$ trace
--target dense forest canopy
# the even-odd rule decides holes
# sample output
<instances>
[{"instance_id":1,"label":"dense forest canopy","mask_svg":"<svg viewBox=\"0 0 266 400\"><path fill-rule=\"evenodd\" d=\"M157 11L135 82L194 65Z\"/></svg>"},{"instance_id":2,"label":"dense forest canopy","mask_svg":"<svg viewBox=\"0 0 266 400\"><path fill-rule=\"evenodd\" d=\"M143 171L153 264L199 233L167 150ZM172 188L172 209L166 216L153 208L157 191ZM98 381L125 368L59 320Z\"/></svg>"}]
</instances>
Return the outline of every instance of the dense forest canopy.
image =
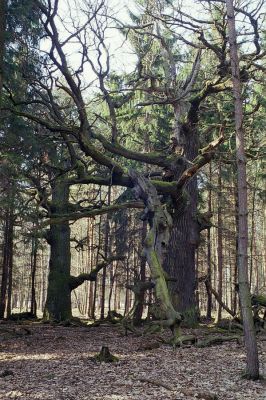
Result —
<instances>
[{"instance_id":1,"label":"dense forest canopy","mask_svg":"<svg viewBox=\"0 0 266 400\"><path fill-rule=\"evenodd\" d=\"M266 115L265 82L265 5L263 1L200 0L195 2L167 0L136 0L119 6L108 0L90 1L11 0L0 2L0 85L1 107L0 180L1 278L0 319L9 318L22 311L49 321L68 321L75 315L87 319L118 320L133 332L146 321L154 329L170 328L172 345L180 345L180 326L196 327L201 318L221 320L227 314L243 325L248 357L248 375L259 377L254 323L265 320L266 267L265 262L265 190L263 166Z\"/></svg>"}]
</instances>

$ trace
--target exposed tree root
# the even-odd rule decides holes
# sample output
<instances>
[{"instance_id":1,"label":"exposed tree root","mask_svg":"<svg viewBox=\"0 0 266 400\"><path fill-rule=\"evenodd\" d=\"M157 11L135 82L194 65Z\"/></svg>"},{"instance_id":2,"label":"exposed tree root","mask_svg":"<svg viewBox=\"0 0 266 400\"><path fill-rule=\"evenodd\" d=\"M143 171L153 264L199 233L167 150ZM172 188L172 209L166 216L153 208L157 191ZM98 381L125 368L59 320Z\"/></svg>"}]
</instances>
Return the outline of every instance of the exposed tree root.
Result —
<instances>
[{"instance_id":1,"label":"exposed tree root","mask_svg":"<svg viewBox=\"0 0 266 400\"><path fill-rule=\"evenodd\" d=\"M170 344L174 347L181 347L183 346L195 344L196 340L196 336L192 335L182 335L176 338L174 336L171 340L170 338Z\"/></svg>"}]
</instances>

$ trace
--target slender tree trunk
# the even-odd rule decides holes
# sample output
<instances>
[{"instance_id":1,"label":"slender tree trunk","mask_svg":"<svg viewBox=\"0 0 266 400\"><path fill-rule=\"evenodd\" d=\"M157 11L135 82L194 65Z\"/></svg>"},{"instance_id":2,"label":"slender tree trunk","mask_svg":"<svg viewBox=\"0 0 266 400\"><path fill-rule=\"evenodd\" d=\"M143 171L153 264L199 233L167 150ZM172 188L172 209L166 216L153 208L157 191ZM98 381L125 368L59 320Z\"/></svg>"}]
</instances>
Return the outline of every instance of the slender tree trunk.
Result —
<instances>
[{"instance_id":1,"label":"slender tree trunk","mask_svg":"<svg viewBox=\"0 0 266 400\"><path fill-rule=\"evenodd\" d=\"M238 281L238 261L239 259L238 254L239 256L238 247L238 242L239 222L239 210L238 197L237 184L237 180L235 180L234 194L235 206L235 252L234 273L234 281L235 279L234 286L234 292L233 307L233 311L236 313L238 309L238 291L235 289L237 288L236 284Z\"/></svg>"},{"instance_id":2,"label":"slender tree trunk","mask_svg":"<svg viewBox=\"0 0 266 400\"><path fill-rule=\"evenodd\" d=\"M94 226L91 220L89 218L88 220L87 238L88 252L89 255L88 260L88 264L90 267L90 272L93 268L94 264L93 265L94 259L94 254L93 250L94 240ZM87 309L88 317L92 319L94 318L92 310L93 308L93 300L94 288L95 282L89 282L88 285L88 291L89 289L88 297L88 302Z\"/></svg>"},{"instance_id":3,"label":"slender tree trunk","mask_svg":"<svg viewBox=\"0 0 266 400\"><path fill-rule=\"evenodd\" d=\"M36 294L35 283L36 279L37 259L38 244L38 240L35 236L32 238L32 242L31 261L31 309L30 311L32 315L37 316L37 309Z\"/></svg>"},{"instance_id":4,"label":"slender tree trunk","mask_svg":"<svg viewBox=\"0 0 266 400\"><path fill-rule=\"evenodd\" d=\"M6 211L5 216L4 234L3 251L3 258L2 273L1 286L0 307L0 319L2 319L5 317L6 303L6 297L8 282L8 243L9 221L9 211Z\"/></svg>"},{"instance_id":5,"label":"slender tree trunk","mask_svg":"<svg viewBox=\"0 0 266 400\"><path fill-rule=\"evenodd\" d=\"M4 234L3 251L2 277L1 283L0 304L0 319L4 319L5 315L6 310L9 317L11 313L11 305L12 283L13 257L13 246L14 224L13 196L11 191L11 205L9 205L6 211L5 216Z\"/></svg>"},{"instance_id":6,"label":"slender tree trunk","mask_svg":"<svg viewBox=\"0 0 266 400\"><path fill-rule=\"evenodd\" d=\"M116 271L116 265L110 267L110 288L108 300L108 313L110 313L112 309L112 298L114 290L115 285Z\"/></svg>"},{"instance_id":7,"label":"slender tree trunk","mask_svg":"<svg viewBox=\"0 0 266 400\"><path fill-rule=\"evenodd\" d=\"M126 289L125 293L124 308L124 315L125 317L128 313L130 309L129 305L129 301L130 291L131 290L127 289L127 285L129 284L130 278L130 269L129 265L130 259L129 260L130 256L128 253L126 261Z\"/></svg>"},{"instance_id":8,"label":"slender tree trunk","mask_svg":"<svg viewBox=\"0 0 266 400\"><path fill-rule=\"evenodd\" d=\"M234 277L233 274L234 268L233 270L234 261L234 259L232 264L232 243L230 240L229 245L229 276L230 294L230 308L233 309L233 304L234 288L233 281Z\"/></svg>"},{"instance_id":9,"label":"slender tree trunk","mask_svg":"<svg viewBox=\"0 0 266 400\"><path fill-rule=\"evenodd\" d=\"M212 278L211 257L211 233L210 228L208 228L207 233L207 279L209 283L209 287L210 286L212 285ZM206 287L207 291L207 313L206 315L207 319L211 320L212 314L212 295L211 291L207 288L208 284ZM210 185L208 196L208 212L211 213L212 209L212 190ZM209 168L209 180L211 184L212 176L212 165L210 161Z\"/></svg>"},{"instance_id":10,"label":"slender tree trunk","mask_svg":"<svg viewBox=\"0 0 266 400\"><path fill-rule=\"evenodd\" d=\"M4 75L4 61L5 45L5 41L6 21L6 0L0 0L0 105L2 101L3 77Z\"/></svg>"},{"instance_id":11,"label":"slender tree trunk","mask_svg":"<svg viewBox=\"0 0 266 400\"><path fill-rule=\"evenodd\" d=\"M14 251L13 250L14 228L14 224L13 207L12 209L9 236L9 253L8 270L9 268L8 275L8 282L7 301L7 305L6 310L7 318L10 318L12 311L12 299L13 279L13 255Z\"/></svg>"},{"instance_id":12,"label":"slender tree trunk","mask_svg":"<svg viewBox=\"0 0 266 400\"><path fill-rule=\"evenodd\" d=\"M256 182L257 172L256 174L254 185L254 187L252 195L252 203L251 222L251 229L250 248L250 275L249 282L251 290L252 290L251 286L253 279L253 267L254 263L253 261L254 257L255 237L255 216L256 188Z\"/></svg>"},{"instance_id":13,"label":"slender tree trunk","mask_svg":"<svg viewBox=\"0 0 266 400\"><path fill-rule=\"evenodd\" d=\"M44 312L44 318L48 320L58 320L56 321L66 320L72 317L71 306L71 292L69 283L70 279L70 266L71 262L70 243L70 231L69 222L50 225L48 241L50 245L50 253L49 270L47 296ZM52 204L51 208L56 215L58 216L67 212L68 208L69 194L69 187L64 183L63 179L54 181L52 189Z\"/></svg>"},{"instance_id":14,"label":"slender tree trunk","mask_svg":"<svg viewBox=\"0 0 266 400\"><path fill-rule=\"evenodd\" d=\"M42 251L42 258L41 256L42 262L41 268L42 272L42 296L41 309L43 313L44 311L46 298L47 286L47 280L48 282L47 275L47 260L43 250Z\"/></svg>"},{"instance_id":15,"label":"slender tree trunk","mask_svg":"<svg viewBox=\"0 0 266 400\"><path fill-rule=\"evenodd\" d=\"M232 72L233 90L235 110L236 146L237 176L237 185L238 191L239 209L238 254L238 264L239 292L244 331L245 344L247 355L247 376L252 379L259 379L259 365L257 345L251 305L251 300L248 276L248 260L247 256L248 240L247 188L246 165L246 160L244 144L243 113L243 106L241 92L241 87L239 63L237 48L237 37L236 33L233 0L226 0L230 49L230 55Z\"/></svg>"},{"instance_id":16,"label":"slender tree trunk","mask_svg":"<svg viewBox=\"0 0 266 400\"><path fill-rule=\"evenodd\" d=\"M145 291L141 291L139 295L138 303L134 311L133 318L133 324L138 327L141 323L142 316L143 312L145 296ZM141 282L145 282L146 278L146 258L142 253L140 261L140 280ZM143 221L143 224L141 234L141 247L143 248L146 236L147 236L147 221Z\"/></svg>"},{"instance_id":17,"label":"slender tree trunk","mask_svg":"<svg viewBox=\"0 0 266 400\"><path fill-rule=\"evenodd\" d=\"M96 319L97 315L96 316L97 310L97 306L96 301L97 303L98 282L98 278L96 275L96 279L94 283L93 298L92 306L91 311L91 317L94 321ZM101 240L101 224L102 218L100 215L99 228L98 232L99 244ZM98 264L99 260L99 247L97 248L96 261L96 265Z\"/></svg>"},{"instance_id":18,"label":"slender tree trunk","mask_svg":"<svg viewBox=\"0 0 266 400\"><path fill-rule=\"evenodd\" d=\"M219 159L218 180L218 198L217 196L218 205L217 210L218 208L218 216L217 221L218 221L217 244L217 251L218 271L218 294L220 299L222 300L223 296L223 249L222 226L222 186L221 167L221 163ZM219 322L221 319L222 307L220 303L218 303L218 308L216 321Z\"/></svg>"},{"instance_id":19,"label":"slender tree trunk","mask_svg":"<svg viewBox=\"0 0 266 400\"><path fill-rule=\"evenodd\" d=\"M110 218L108 214L107 214L105 223L104 232L104 257L108 259L109 253L109 245L110 225ZM100 317L102 319L104 319L105 315L105 302L106 282L106 267L103 268L102 281L101 304L101 308ZM109 186L108 189L107 201L108 207L111 203L111 186Z\"/></svg>"}]
</instances>

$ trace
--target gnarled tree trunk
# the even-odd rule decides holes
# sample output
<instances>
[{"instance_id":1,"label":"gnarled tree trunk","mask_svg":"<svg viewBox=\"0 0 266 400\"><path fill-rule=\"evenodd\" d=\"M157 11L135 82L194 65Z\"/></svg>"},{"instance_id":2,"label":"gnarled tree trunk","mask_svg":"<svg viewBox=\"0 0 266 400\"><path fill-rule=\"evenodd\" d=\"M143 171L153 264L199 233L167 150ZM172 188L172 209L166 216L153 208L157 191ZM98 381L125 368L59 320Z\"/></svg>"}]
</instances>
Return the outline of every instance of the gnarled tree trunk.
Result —
<instances>
[{"instance_id":1,"label":"gnarled tree trunk","mask_svg":"<svg viewBox=\"0 0 266 400\"><path fill-rule=\"evenodd\" d=\"M163 268L163 262L168 246L170 235L170 230L172 223L172 219L165 206L161 204L159 197L155 188L148 180L134 171L130 171L130 176L134 184L134 189L137 197L141 198L144 202L146 207L144 216L148 221L150 228L144 243L144 252L151 271L151 277L155 284L155 292L157 304L160 311L160 324L171 329L173 334L172 343L176 344L180 335L179 330L180 323L182 319L181 314L174 309L169 293Z\"/></svg>"}]
</instances>

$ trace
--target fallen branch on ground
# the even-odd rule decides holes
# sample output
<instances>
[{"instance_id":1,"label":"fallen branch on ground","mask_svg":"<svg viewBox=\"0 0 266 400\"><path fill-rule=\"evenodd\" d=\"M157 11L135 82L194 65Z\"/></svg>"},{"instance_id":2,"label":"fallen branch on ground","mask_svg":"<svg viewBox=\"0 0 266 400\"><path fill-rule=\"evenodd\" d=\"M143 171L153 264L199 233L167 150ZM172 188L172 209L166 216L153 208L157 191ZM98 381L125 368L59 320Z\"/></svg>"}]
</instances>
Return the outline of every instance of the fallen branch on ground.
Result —
<instances>
[{"instance_id":1,"label":"fallen branch on ground","mask_svg":"<svg viewBox=\"0 0 266 400\"><path fill-rule=\"evenodd\" d=\"M201 340L198 341L196 345L196 347L200 347L201 348L210 346L224 343L225 342L235 340L236 340L239 344L241 339L240 336L235 335L233 336L228 336L224 337L224 336L215 337L211 337Z\"/></svg>"}]
</instances>

